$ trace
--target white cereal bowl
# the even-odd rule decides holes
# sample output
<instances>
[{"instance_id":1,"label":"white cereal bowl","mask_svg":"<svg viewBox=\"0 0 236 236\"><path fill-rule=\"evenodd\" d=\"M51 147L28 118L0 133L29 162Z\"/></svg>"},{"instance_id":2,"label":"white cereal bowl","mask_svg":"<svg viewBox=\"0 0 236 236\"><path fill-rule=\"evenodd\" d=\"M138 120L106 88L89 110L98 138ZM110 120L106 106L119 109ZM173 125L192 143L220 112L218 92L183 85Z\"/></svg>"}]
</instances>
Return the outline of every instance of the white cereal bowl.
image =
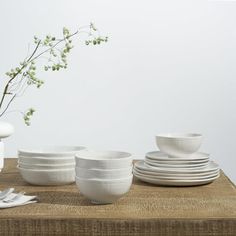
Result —
<instances>
[{"instance_id":1,"label":"white cereal bowl","mask_svg":"<svg viewBox=\"0 0 236 236\"><path fill-rule=\"evenodd\" d=\"M45 147L30 149L20 149L18 150L18 154L19 156L30 157L38 157L57 158L74 157L77 152L83 150L81 149L85 149L85 147L79 146L45 146Z\"/></svg>"},{"instance_id":2,"label":"white cereal bowl","mask_svg":"<svg viewBox=\"0 0 236 236\"><path fill-rule=\"evenodd\" d=\"M76 183L78 187L80 192L87 198L91 200L92 203L97 204L109 204L114 202L123 196L127 193L128 193L132 184L133 175L132 175L127 178L109 180L93 179L85 179L76 177Z\"/></svg>"},{"instance_id":3,"label":"white cereal bowl","mask_svg":"<svg viewBox=\"0 0 236 236\"><path fill-rule=\"evenodd\" d=\"M191 133L185 133L181 134L169 134L157 135L156 138L156 143L161 152L162 152L166 154L170 157L174 157L181 158L191 157L191 153L192 154L198 151L201 145L202 141L202 136L201 134Z\"/></svg>"},{"instance_id":4,"label":"white cereal bowl","mask_svg":"<svg viewBox=\"0 0 236 236\"><path fill-rule=\"evenodd\" d=\"M125 178L131 175L132 175L133 166L131 165L130 167L119 169L88 169L76 167L75 169L76 173L76 175L78 178L89 179L95 179L93 178L100 179L116 179Z\"/></svg>"},{"instance_id":5,"label":"white cereal bowl","mask_svg":"<svg viewBox=\"0 0 236 236\"><path fill-rule=\"evenodd\" d=\"M50 170L57 169L55 170L62 169L71 169L75 167L75 163L69 164L57 165L59 164L51 165L35 164L28 164L21 162L18 161L18 166L21 168L27 169L44 170Z\"/></svg>"},{"instance_id":6,"label":"white cereal bowl","mask_svg":"<svg viewBox=\"0 0 236 236\"><path fill-rule=\"evenodd\" d=\"M86 150L79 151L75 156L76 165L77 167L91 169L91 168L100 169L118 169L130 167L132 164L132 156L131 154L126 152L112 151L99 151L84 149Z\"/></svg>"},{"instance_id":7,"label":"white cereal bowl","mask_svg":"<svg viewBox=\"0 0 236 236\"><path fill-rule=\"evenodd\" d=\"M18 155L18 161L25 164L30 165L64 165L71 164L75 165L75 160L74 156L62 158L63 157L57 158L55 157L51 158L53 157L46 158L48 157L40 157L36 156L32 157L26 156Z\"/></svg>"},{"instance_id":8,"label":"white cereal bowl","mask_svg":"<svg viewBox=\"0 0 236 236\"><path fill-rule=\"evenodd\" d=\"M73 167L73 169L69 169L49 170L45 170L29 169L25 169L18 166L18 168L23 179L27 182L33 185L64 185L73 183L75 180L75 172Z\"/></svg>"}]
</instances>

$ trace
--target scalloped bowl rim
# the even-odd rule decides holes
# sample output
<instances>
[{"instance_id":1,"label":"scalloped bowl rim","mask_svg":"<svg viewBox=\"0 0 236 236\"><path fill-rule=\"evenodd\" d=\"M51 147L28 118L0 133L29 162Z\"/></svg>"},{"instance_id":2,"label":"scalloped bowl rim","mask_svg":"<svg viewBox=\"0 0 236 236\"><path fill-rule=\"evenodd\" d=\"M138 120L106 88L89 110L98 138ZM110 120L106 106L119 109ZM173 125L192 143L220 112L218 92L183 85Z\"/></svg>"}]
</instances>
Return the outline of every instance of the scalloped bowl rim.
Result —
<instances>
[{"instance_id":1,"label":"scalloped bowl rim","mask_svg":"<svg viewBox=\"0 0 236 236\"><path fill-rule=\"evenodd\" d=\"M128 181L133 178L133 174L132 173L127 177L123 178L111 179L107 179L91 178L83 178L76 176L75 177L76 181L81 181L79 180L83 181L92 182L96 182L100 184L101 183L112 183L117 184Z\"/></svg>"},{"instance_id":2,"label":"scalloped bowl rim","mask_svg":"<svg viewBox=\"0 0 236 236\"><path fill-rule=\"evenodd\" d=\"M22 168L18 165L17 164L17 169L21 170L19 171L35 172L43 172L41 173L49 172L53 172L51 173L56 172L71 171L75 171L75 168L71 168L59 169L30 169Z\"/></svg>"},{"instance_id":3,"label":"scalloped bowl rim","mask_svg":"<svg viewBox=\"0 0 236 236\"><path fill-rule=\"evenodd\" d=\"M28 154L39 155L52 155L75 154L75 153L80 151L86 148L83 146L63 146L57 145L59 146L54 145L56 146L45 146L33 148L28 148L30 149L24 148L18 149L18 154L25 154L30 155Z\"/></svg>"},{"instance_id":4,"label":"scalloped bowl rim","mask_svg":"<svg viewBox=\"0 0 236 236\"><path fill-rule=\"evenodd\" d=\"M92 161L115 161L128 160L132 159L132 154L127 152L106 150L107 151L99 150L85 149L76 153L75 158L78 159Z\"/></svg>"}]
</instances>

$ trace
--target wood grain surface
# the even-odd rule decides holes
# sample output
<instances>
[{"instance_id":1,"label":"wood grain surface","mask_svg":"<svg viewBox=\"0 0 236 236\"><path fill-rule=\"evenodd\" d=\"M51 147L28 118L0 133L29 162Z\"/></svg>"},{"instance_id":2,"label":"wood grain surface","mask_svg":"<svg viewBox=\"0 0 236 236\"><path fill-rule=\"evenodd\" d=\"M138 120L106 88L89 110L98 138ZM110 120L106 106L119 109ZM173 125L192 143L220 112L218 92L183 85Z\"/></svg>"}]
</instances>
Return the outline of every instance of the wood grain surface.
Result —
<instances>
[{"instance_id":1,"label":"wood grain surface","mask_svg":"<svg viewBox=\"0 0 236 236\"><path fill-rule=\"evenodd\" d=\"M136 235L158 235L162 236L169 235L173 236L210 235L218 236L227 235L236 236L236 189L233 183L222 172L220 178L210 184L196 187L164 187L147 184L135 179L129 193L114 204L104 205L94 205L79 193L79 190L75 184L55 187L32 186L24 182L19 173L16 167L17 159L6 159L4 169L0 174L0 190L9 187L14 187L19 191L24 191L28 194L33 195L37 195L39 199L39 203L18 207L0 210L0 235Z\"/></svg>"}]
</instances>

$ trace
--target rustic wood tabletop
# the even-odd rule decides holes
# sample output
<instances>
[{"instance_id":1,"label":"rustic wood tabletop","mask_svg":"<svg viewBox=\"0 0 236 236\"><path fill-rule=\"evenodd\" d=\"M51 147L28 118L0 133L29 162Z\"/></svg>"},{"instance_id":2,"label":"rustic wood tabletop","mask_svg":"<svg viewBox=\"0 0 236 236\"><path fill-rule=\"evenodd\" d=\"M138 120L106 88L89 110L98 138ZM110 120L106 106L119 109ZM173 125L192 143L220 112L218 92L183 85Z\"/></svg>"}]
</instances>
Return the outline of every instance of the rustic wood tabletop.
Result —
<instances>
[{"instance_id":1,"label":"rustic wood tabletop","mask_svg":"<svg viewBox=\"0 0 236 236\"><path fill-rule=\"evenodd\" d=\"M94 205L78 192L80 191L75 184L62 186L32 186L24 182L19 173L16 167L17 163L17 159L6 159L4 168L0 175L0 190L9 187L13 187L19 191L24 191L30 195L37 195L39 199L39 203L19 207L4 209L0 209L0 235L101 235L140 235L179 236L205 235L209 236L236 235L236 190L235 186L222 171L221 177L211 184L195 187L169 187L157 186L145 183L135 179L129 193L114 204L104 205Z\"/></svg>"}]
</instances>

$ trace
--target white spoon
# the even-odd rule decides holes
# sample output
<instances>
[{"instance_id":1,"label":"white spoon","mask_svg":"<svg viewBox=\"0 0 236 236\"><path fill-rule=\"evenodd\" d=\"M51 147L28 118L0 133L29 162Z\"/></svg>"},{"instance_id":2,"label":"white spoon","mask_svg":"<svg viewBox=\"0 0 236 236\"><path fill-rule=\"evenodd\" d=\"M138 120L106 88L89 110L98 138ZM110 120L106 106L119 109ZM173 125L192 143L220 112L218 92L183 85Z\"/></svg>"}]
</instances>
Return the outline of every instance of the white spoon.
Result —
<instances>
[{"instance_id":1,"label":"white spoon","mask_svg":"<svg viewBox=\"0 0 236 236\"><path fill-rule=\"evenodd\" d=\"M14 188L8 188L0 192L0 200L2 200L12 193L14 190Z\"/></svg>"}]
</instances>

